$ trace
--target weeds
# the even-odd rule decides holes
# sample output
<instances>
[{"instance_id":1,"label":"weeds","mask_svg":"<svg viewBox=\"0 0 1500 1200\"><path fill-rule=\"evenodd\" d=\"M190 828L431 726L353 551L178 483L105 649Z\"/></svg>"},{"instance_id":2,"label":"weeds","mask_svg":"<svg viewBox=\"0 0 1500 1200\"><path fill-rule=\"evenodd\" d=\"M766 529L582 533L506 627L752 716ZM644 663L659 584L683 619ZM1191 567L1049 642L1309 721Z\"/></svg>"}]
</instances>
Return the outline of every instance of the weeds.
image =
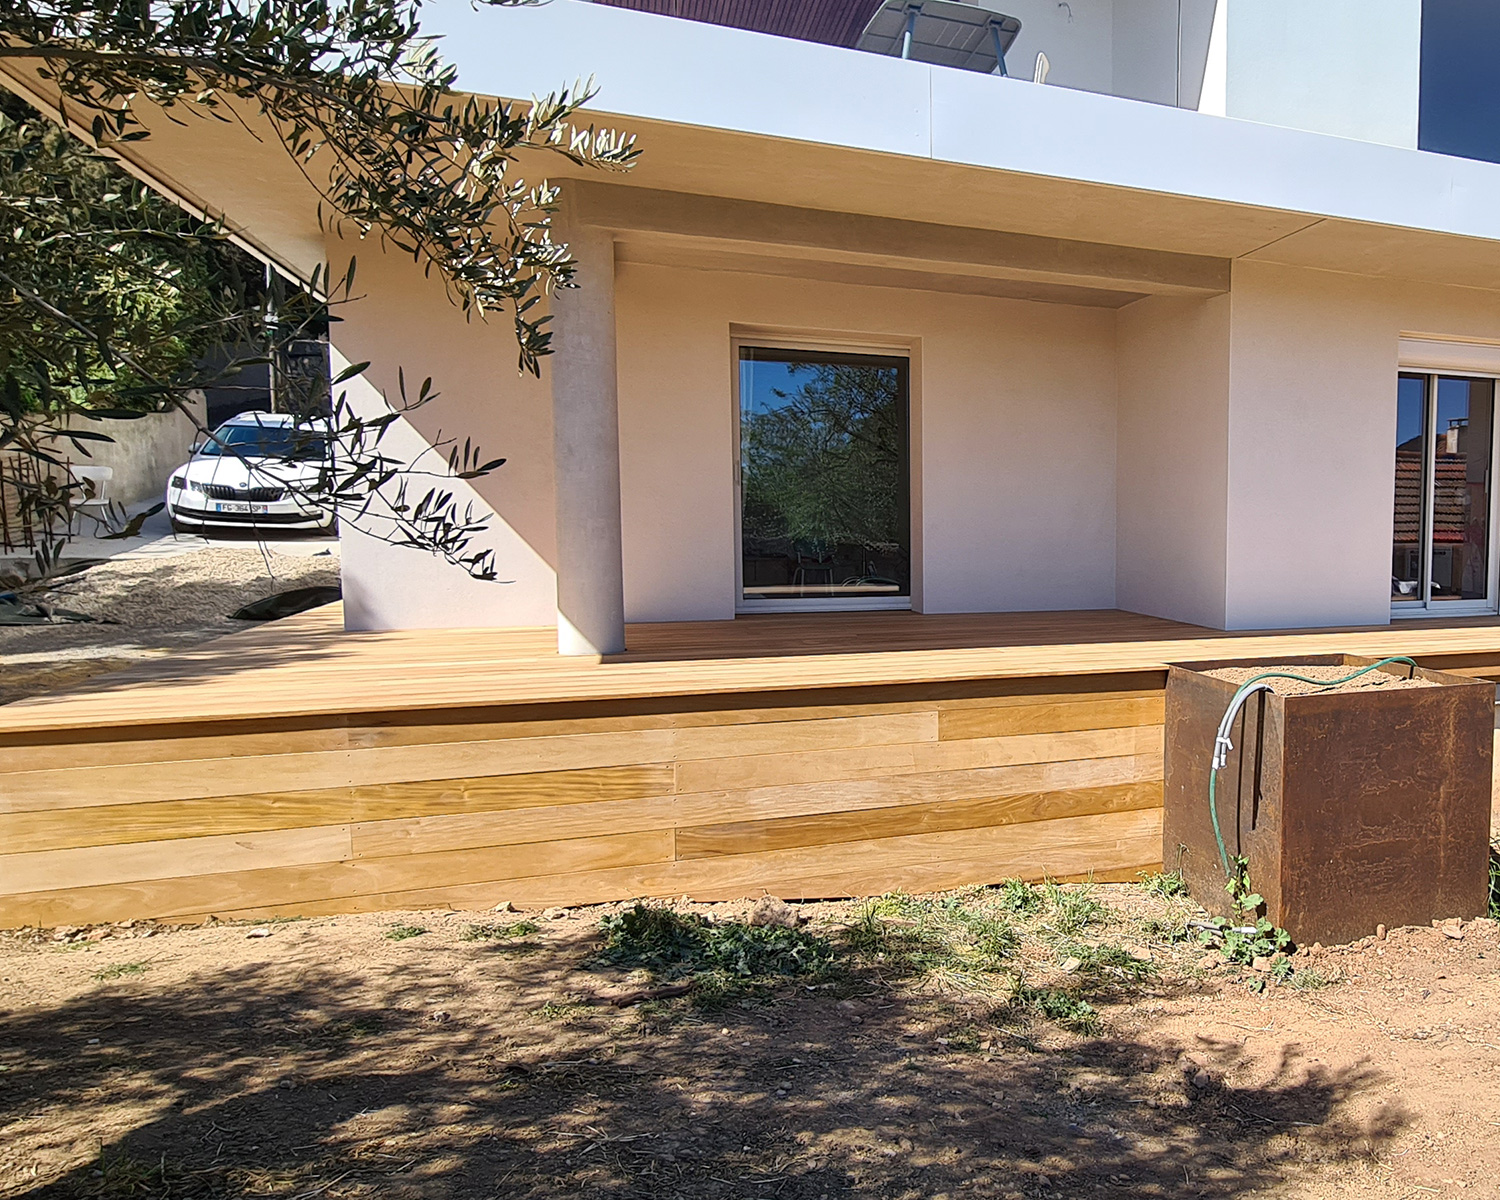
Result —
<instances>
[{"instance_id":1,"label":"weeds","mask_svg":"<svg viewBox=\"0 0 1500 1200\"><path fill-rule=\"evenodd\" d=\"M1295 972L1291 977L1290 983L1293 988L1306 991L1318 990L1333 983L1332 979L1315 969L1311 968L1305 968Z\"/></svg>"},{"instance_id":2,"label":"weeds","mask_svg":"<svg viewBox=\"0 0 1500 1200\"><path fill-rule=\"evenodd\" d=\"M1009 1005L1012 1010L1029 1011L1079 1033L1090 1034L1097 1032L1100 1023L1099 1012L1089 1001L1071 991L1058 987L1035 987L1023 984L1017 990Z\"/></svg>"},{"instance_id":3,"label":"weeds","mask_svg":"<svg viewBox=\"0 0 1500 1200\"><path fill-rule=\"evenodd\" d=\"M1141 932L1144 937L1171 945L1190 940L1191 936L1186 913L1179 912L1163 916L1146 918L1141 924Z\"/></svg>"},{"instance_id":4,"label":"weeds","mask_svg":"<svg viewBox=\"0 0 1500 1200\"><path fill-rule=\"evenodd\" d=\"M580 1002L572 1001L547 1001L534 1011L534 1015L540 1020L553 1021L566 1021L577 1017L588 1010L588 1006Z\"/></svg>"},{"instance_id":5,"label":"weeds","mask_svg":"<svg viewBox=\"0 0 1500 1200\"><path fill-rule=\"evenodd\" d=\"M822 937L796 929L750 925L735 921L713 922L695 914L681 914L669 908L638 903L626 911L604 918L600 925L606 941L593 961L648 970L657 977L669 980L691 979L694 1003L712 1007L755 992L760 984L773 977L822 977L834 971L836 955L833 945Z\"/></svg>"},{"instance_id":6,"label":"weeds","mask_svg":"<svg viewBox=\"0 0 1500 1200\"><path fill-rule=\"evenodd\" d=\"M1488 915L1493 918L1500 919L1500 844L1492 844L1490 848L1489 861L1489 884Z\"/></svg>"},{"instance_id":7,"label":"weeds","mask_svg":"<svg viewBox=\"0 0 1500 1200\"><path fill-rule=\"evenodd\" d=\"M424 927L413 925L397 925L391 927L385 932L384 937L389 940L398 941L422 936L428 932Z\"/></svg>"},{"instance_id":8,"label":"weeds","mask_svg":"<svg viewBox=\"0 0 1500 1200\"><path fill-rule=\"evenodd\" d=\"M1071 891L1055 881L1049 881L1043 885L1052 926L1062 936L1075 936L1091 926L1104 923L1109 917L1108 909L1094 896L1093 884L1084 884Z\"/></svg>"},{"instance_id":9,"label":"weeds","mask_svg":"<svg viewBox=\"0 0 1500 1200\"><path fill-rule=\"evenodd\" d=\"M997 888L1000 908L1018 915L1028 915L1039 911L1043 906L1043 897L1039 889L1021 879L1014 878L1003 881Z\"/></svg>"},{"instance_id":10,"label":"weeds","mask_svg":"<svg viewBox=\"0 0 1500 1200\"><path fill-rule=\"evenodd\" d=\"M1188 887L1180 870L1159 872L1140 872L1139 876L1146 891L1163 899L1170 899L1188 896Z\"/></svg>"},{"instance_id":11,"label":"weeds","mask_svg":"<svg viewBox=\"0 0 1500 1200\"><path fill-rule=\"evenodd\" d=\"M1139 958L1119 946L1065 944L1056 950L1060 957L1072 958L1078 962L1077 972L1086 979L1103 982L1138 982L1155 977L1159 973L1156 964L1149 959Z\"/></svg>"},{"instance_id":12,"label":"weeds","mask_svg":"<svg viewBox=\"0 0 1500 1200\"><path fill-rule=\"evenodd\" d=\"M924 977L930 982L975 990L991 990L992 978L1018 950L1021 938L1005 912L995 912L983 902L991 894L985 889L976 889L944 897L913 897L895 892L867 902L844 932L843 945L848 953L887 974Z\"/></svg>"},{"instance_id":13,"label":"weeds","mask_svg":"<svg viewBox=\"0 0 1500 1200\"><path fill-rule=\"evenodd\" d=\"M501 940L512 940L526 937L539 932L540 926L531 920L522 920L510 923L469 924L460 935L462 941Z\"/></svg>"},{"instance_id":14,"label":"weeds","mask_svg":"<svg viewBox=\"0 0 1500 1200\"><path fill-rule=\"evenodd\" d=\"M143 974L148 968L148 963L141 961L112 964L94 972L92 978L96 981L103 982Z\"/></svg>"},{"instance_id":15,"label":"weeds","mask_svg":"<svg viewBox=\"0 0 1500 1200\"><path fill-rule=\"evenodd\" d=\"M1233 860L1234 871L1224 887L1239 914L1240 926L1224 918L1210 918L1212 928L1203 930L1198 938L1206 946L1219 942L1218 948L1228 962L1251 967L1258 959L1269 959L1271 976L1279 982L1285 982L1292 977L1294 968L1287 955L1291 947L1291 936L1284 930L1272 924L1260 911L1265 904L1264 898L1250 889L1247 859L1239 856ZM1264 991L1265 980L1251 980L1251 991Z\"/></svg>"}]
</instances>

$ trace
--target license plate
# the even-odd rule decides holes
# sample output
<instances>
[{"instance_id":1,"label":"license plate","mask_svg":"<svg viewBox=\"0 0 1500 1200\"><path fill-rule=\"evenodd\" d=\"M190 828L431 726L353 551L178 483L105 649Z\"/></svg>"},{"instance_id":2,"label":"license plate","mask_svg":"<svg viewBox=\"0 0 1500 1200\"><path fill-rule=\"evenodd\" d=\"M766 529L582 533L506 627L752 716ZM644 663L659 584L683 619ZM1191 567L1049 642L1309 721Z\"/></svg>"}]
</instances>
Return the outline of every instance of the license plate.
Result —
<instances>
[{"instance_id":1,"label":"license plate","mask_svg":"<svg viewBox=\"0 0 1500 1200\"><path fill-rule=\"evenodd\" d=\"M266 504L258 504L242 502L215 502L214 511L224 513L265 514L270 513L270 506Z\"/></svg>"}]
</instances>

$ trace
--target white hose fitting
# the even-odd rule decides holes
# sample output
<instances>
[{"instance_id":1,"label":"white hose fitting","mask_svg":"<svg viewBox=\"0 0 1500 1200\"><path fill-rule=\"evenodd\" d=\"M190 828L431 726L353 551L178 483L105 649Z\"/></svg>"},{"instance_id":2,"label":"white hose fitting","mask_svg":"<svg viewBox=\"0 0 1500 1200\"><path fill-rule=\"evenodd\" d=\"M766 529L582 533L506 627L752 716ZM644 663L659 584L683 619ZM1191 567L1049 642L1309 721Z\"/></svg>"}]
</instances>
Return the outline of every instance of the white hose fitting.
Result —
<instances>
[{"instance_id":1,"label":"white hose fitting","mask_svg":"<svg viewBox=\"0 0 1500 1200\"><path fill-rule=\"evenodd\" d=\"M1226 711L1218 729L1214 747L1212 769L1217 772L1226 765L1228 752L1234 748L1229 734L1235 719L1249 697L1259 691L1272 691L1272 685L1267 682L1260 682L1239 691Z\"/></svg>"}]
</instances>

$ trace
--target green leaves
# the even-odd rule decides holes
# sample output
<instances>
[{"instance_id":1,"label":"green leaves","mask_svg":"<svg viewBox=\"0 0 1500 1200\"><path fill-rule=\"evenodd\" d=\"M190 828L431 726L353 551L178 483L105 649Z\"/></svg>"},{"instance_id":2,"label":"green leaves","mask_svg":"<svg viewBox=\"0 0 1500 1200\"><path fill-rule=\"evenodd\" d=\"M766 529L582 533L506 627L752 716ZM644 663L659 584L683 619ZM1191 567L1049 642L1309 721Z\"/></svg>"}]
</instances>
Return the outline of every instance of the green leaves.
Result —
<instances>
[{"instance_id":1,"label":"green leaves","mask_svg":"<svg viewBox=\"0 0 1500 1200\"><path fill-rule=\"evenodd\" d=\"M592 80L527 103L503 103L456 92L456 73L420 29L421 0L76 0L9 0L4 9L0 56L36 71L58 91L68 124L103 148L149 137L145 117L243 123L257 136L279 138L318 195L319 222L328 233L376 237L444 281L450 299L471 317L511 311L520 370L537 374L552 342L541 300L555 288L573 286L574 262L551 232L560 192L551 184L530 185L516 175L518 155L541 153L599 169L627 169L637 156L632 136L580 123ZM225 229L183 213L124 175L106 159L21 107L6 107L0 121L0 226L15 233L0 240L0 381L9 447L45 465L49 418L101 405L144 411L187 407L206 347L220 350L214 371L227 375L301 338L320 337L336 305L353 297L354 261L340 282L320 267L302 290L258 281L259 268L233 247ZM380 449L390 422L434 398L429 381L413 401L403 393L384 415L333 397L342 465L322 481L343 517L370 518L386 540L431 551L483 579L498 578L492 552L475 546L486 522L452 485L496 470L505 459L444 442L431 468L401 463ZM36 488L31 511L47 526L69 511L69 489ZM335 388L366 371L363 362L341 372ZM483 0L498 9L530 0Z\"/></svg>"}]
</instances>

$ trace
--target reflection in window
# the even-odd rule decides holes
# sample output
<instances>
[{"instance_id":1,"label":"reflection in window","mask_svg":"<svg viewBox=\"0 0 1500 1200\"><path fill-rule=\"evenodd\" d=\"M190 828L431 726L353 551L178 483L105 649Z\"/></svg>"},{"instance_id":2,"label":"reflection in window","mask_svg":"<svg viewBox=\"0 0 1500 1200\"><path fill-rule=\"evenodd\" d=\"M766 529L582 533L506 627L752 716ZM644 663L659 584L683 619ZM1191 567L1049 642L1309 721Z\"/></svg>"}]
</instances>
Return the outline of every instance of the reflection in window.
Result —
<instances>
[{"instance_id":1,"label":"reflection in window","mask_svg":"<svg viewBox=\"0 0 1500 1200\"><path fill-rule=\"evenodd\" d=\"M911 595L908 423L908 360L898 357L742 347L740 353L741 532L743 599L748 602L893 600Z\"/></svg>"},{"instance_id":2,"label":"reflection in window","mask_svg":"<svg viewBox=\"0 0 1500 1200\"><path fill-rule=\"evenodd\" d=\"M1399 380L1397 410L1397 440L1395 464L1395 509L1393 535L1392 602L1421 602L1425 596L1425 555L1426 433L1426 376L1402 375Z\"/></svg>"},{"instance_id":3,"label":"reflection in window","mask_svg":"<svg viewBox=\"0 0 1500 1200\"><path fill-rule=\"evenodd\" d=\"M1408 374L1401 376L1398 389L1392 577L1392 602L1415 606L1461 601L1490 601L1490 480L1494 449L1495 380Z\"/></svg>"}]
</instances>

